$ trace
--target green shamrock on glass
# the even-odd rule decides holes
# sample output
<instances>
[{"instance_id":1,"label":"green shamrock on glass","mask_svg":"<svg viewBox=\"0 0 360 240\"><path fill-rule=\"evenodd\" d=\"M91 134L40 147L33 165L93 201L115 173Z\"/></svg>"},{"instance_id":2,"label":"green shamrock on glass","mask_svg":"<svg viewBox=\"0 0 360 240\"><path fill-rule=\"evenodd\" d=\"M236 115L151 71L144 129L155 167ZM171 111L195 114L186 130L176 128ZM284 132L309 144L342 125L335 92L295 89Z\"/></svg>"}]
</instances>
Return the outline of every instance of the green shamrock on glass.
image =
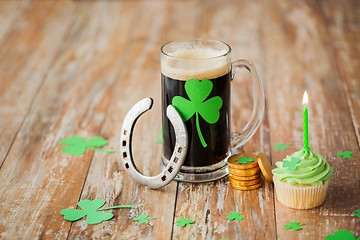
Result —
<instances>
[{"instance_id":1,"label":"green shamrock on glass","mask_svg":"<svg viewBox=\"0 0 360 240\"><path fill-rule=\"evenodd\" d=\"M179 181L203 182L218 179L227 175L226 160L230 155L231 150L230 146L239 147L251 138L261 123L264 111L264 94L262 84L258 77L253 64L245 60L231 61L230 53L231 49L229 45L220 41L199 39L193 39L168 42L161 47L162 97L162 117L164 129L163 142L164 149L163 162L166 163L170 159L175 147L175 135L174 130L166 114L167 107L171 105L178 111L185 125L188 136L188 144L186 157L182 168L177 176ZM250 120L239 133L230 133L231 82L236 72L243 68L250 72L253 84L254 108ZM236 104L248 96L239 94L236 100Z\"/></svg>"},{"instance_id":2,"label":"green shamrock on glass","mask_svg":"<svg viewBox=\"0 0 360 240\"><path fill-rule=\"evenodd\" d=\"M175 96L172 101L172 105L179 110L183 118L184 122L188 121L195 113L196 119L196 129L200 140L203 147L208 147L201 132L199 121L200 115L207 123L212 124L216 123L219 119L220 115L219 111L223 103L221 97L217 96L211 98L205 101L205 100L210 94L213 88L213 83L209 80L205 80L201 81L194 79L188 79L185 84L185 90L190 100L188 100L180 96Z\"/></svg>"}]
</instances>

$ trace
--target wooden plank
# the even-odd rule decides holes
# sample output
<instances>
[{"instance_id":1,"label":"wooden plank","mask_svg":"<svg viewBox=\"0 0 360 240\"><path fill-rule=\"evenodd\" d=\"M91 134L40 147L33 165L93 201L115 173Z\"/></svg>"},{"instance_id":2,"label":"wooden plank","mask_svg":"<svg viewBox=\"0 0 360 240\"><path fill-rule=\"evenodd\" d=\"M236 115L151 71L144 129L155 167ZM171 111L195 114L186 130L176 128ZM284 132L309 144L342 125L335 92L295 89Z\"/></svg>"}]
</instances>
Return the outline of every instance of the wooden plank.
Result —
<instances>
[{"instance_id":1,"label":"wooden plank","mask_svg":"<svg viewBox=\"0 0 360 240\"><path fill-rule=\"evenodd\" d=\"M136 19L129 34L126 38L129 42L125 51L126 57L116 73L117 81L113 89L112 98L106 118L100 134L109 138L111 148L118 150L121 125L128 110L138 101L145 97L150 96L154 98L154 107L137 121L133 138L133 156L138 167L145 175L154 175L160 172L160 161L162 150L161 144L156 143L155 139L160 136L158 132L161 128L161 110L160 58L160 46L170 40L180 38L188 38L194 34L197 15L195 8L196 1L185 2L178 1L169 3L164 1L152 2L140 1L136 9L130 8ZM111 155L95 154L90 168L82 194L81 199L105 198L109 206L121 204L135 204L138 208L131 210L116 210L112 211L115 216L113 220L106 223L92 226L87 224L82 220L73 224L71 230L69 238L97 238L108 235L115 239L171 239L172 226L177 188L177 182L172 182L167 186L158 190L149 189L134 183L124 171L120 161L120 155L118 151ZM141 214L147 214L151 217L158 217L147 224L141 224L131 219Z\"/></svg>"},{"instance_id":2,"label":"wooden plank","mask_svg":"<svg viewBox=\"0 0 360 240\"><path fill-rule=\"evenodd\" d=\"M231 187L227 178L218 181L204 184L188 184L180 183L177 198L175 220L181 218L196 220L192 228L182 228L174 225L174 239L218 239L222 238L235 239L276 239L273 194L272 185L266 182L264 186L254 191L240 191ZM263 15L265 5L252 2L236 2L203 2L202 17L199 23L198 36L205 38L215 38L229 43L232 48L232 55L233 61L240 58L253 61L257 67L261 78L263 75L263 62L262 41L259 30L263 21L257 17ZM252 110L252 97L250 80L247 71L242 71L237 74L232 87L232 129L241 129L248 120ZM254 153L263 152L270 157L268 121L265 115L265 120L256 134L249 142L244 145L242 150ZM245 218L240 222L227 220L225 213L240 211Z\"/></svg>"},{"instance_id":3,"label":"wooden plank","mask_svg":"<svg viewBox=\"0 0 360 240\"><path fill-rule=\"evenodd\" d=\"M29 1L0 1L0 44L1 44L4 37L9 30L11 25L23 11L27 5Z\"/></svg>"},{"instance_id":4,"label":"wooden plank","mask_svg":"<svg viewBox=\"0 0 360 240\"><path fill-rule=\"evenodd\" d=\"M20 16L19 21L14 21L9 30L5 30L0 13L0 28L4 41L0 47L0 102L0 128L2 132L0 154L5 161L0 171L0 239L30 238L71 239L105 238L154 239L296 239L322 239L340 229L347 229L360 237L360 225L353 211L359 208L360 193L358 180L360 176L358 158L344 159L337 157L337 152L348 150L359 156L359 84L358 77L359 7L357 2L352 2L274 1L208 2L171 1L139 1L65 2L49 3L42 1L32 3L22 12L15 10L3 10L8 17L12 11ZM60 140L76 134L87 138L99 134L111 142L107 149L118 149L120 128L125 114L135 102L150 95L155 99L154 108L139 120L134 135L134 157L141 171L149 176L159 172L161 145L155 142L161 127L160 113L159 46L166 41L194 36L223 40L233 47L233 59L245 58L253 61L266 83L267 115L259 131L240 151L256 153L260 151L278 161L302 147L302 93L306 88L310 95L310 146L316 152L321 153L335 170L325 204L313 210L292 210L283 206L274 198L272 185L267 183L259 190L244 192L231 189L227 179L207 184L179 184L175 182L159 190L151 190L135 184L123 171L118 152L110 154L88 151L85 155L76 157L62 154ZM106 207L122 204L134 204L138 206L135 210L121 209L113 210L114 219L98 225L87 225L84 219L72 224L64 220L59 211L64 208L73 208L80 199L106 199ZM233 83L233 104L232 129L241 128L251 113L252 100L246 71L241 71ZM180 228L174 224L177 218L193 218L196 222L192 228ZM283 230L283 225L292 221L308 224L300 231ZM141 214L158 217L149 224L137 224L132 218ZM225 213L240 211L246 218L240 222L227 221ZM280 151L269 148L278 142L294 142L289 150Z\"/></svg>"},{"instance_id":5,"label":"wooden plank","mask_svg":"<svg viewBox=\"0 0 360 240\"><path fill-rule=\"evenodd\" d=\"M47 73L48 69L53 62L59 49L59 44L69 24L71 17L71 3L60 1L54 4L42 2L31 3L24 11L16 22L11 27L2 43L0 50L0 77L1 81L0 92L0 100L1 104L0 113L0 143L2 147L0 149L0 166L1 166L18 131L25 117L31 106L33 100ZM8 19L14 18L15 12Z\"/></svg>"},{"instance_id":6,"label":"wooden plank","mask_svg":"<svg viewBox=\"0 0 360 240\"><path fill-rule=\"evenodd\" d=\"M360 194L358 184L360 173L357 161L351 161L337 157L337 153L348 149L354 150L355 154L359 155L355 134L353 130L350 113L347 104L346 95L343 89L343 83L337 70L331 48L325 22L315 2L300 2L284 1L281 5L267 4L268 10L264 17L263 37L266 48L267 90L270 127L270 136L272 143L281 142L293 142L292 146L286 151L272 151L272 161L280 161L287 155L303 147L302 133L303 129L302 108L301 102L304 90L308 91L310 96L309 111L309 140L312 150L323 155L335 171L333 176L325 203L320 207L310 210L292 210L275 201L276 209L277 235L279 239L325 239L326 235L331 234L340 229L346 229L357 233L360 226L354 216L354 209L358 208ZM308 224L300 231L285 230L282 226L292 221ZM338 14L347 14L342 11Z\"/></svg>"},{"instance_id":7,"label":"wooden plank","mask_svg":"<svg viewBox=\"0 0 360 240\"><path fill-rule=\"evenodd\" d=\"M353 125L357 138L358 148L360 144L360 79L359 81L360 67L359 59L360 53L360 49L359 45L360 39L360 6L358 1L351 1L343 2L335 1L325 2L321 1L321 10L323 11L329 32L330 40L335 51L336 60L339 70L346 96L352 119ZM357 226L353 230L347 226L343 228L353 232L356 238L360 237L360 224L358 220L353 217L351 225L355 224ZM360 200L359 193L354 199ZM359 209L359 204L354 208ZM349 146L348 150L353 151ZM352 160L357 161L358 157ZM358 163L356 168L359 168Z\"/></svg>"},{"instance_id":8,"label":"wooden plank","mask_svg":"<svg viewBox=\"0 0 360 240\"><path fill-rule=\"evenodd\" d=\"M335 52L336 59L345 91L355 131L357 136L358 144L360 143L360 82L359 78L360 74L360 61L359 63L360 48L359 44L360 40L360 8L359 1L345 1L347 2L335 1L325 2L321 1L321 9L323 10L328 28L330 39Z\"/></svg>"},{"instance_id":9,"label":"wooden plank","mask_svg":"<svg viewBox=\"0 0 360 240\"><path fill-rule=\"evenodd\" d=\"M75 17L71 22L71 28L62 45L62 50L46 79L37 98L18 135L0 171L0 201L3 206L0 210L0 230L2 238L15 239L25 236L30 239L43 238L63 238L67 237L71 223L64 220L59 211L64 208L75 207L80 197L81 192L92 157L92 151L88 151L82 156L74 156L62 154L60 140L75 135L80 135L86 138L98 135L107 110L111 95L112 87L117 79L115 73L122 59L122 54L126 48L125 42L121 39L129 33L128 22L121 26L109 23L123 18L130 21L132 13L126 11L127 3L91 2L89 3L78 3ZM42 1L37 5L33 5L33 11L41 11L34 16L40 16L50 14L54 17L52 11L43 11L46 2ZM61 7L52 4L55 9L60 9L67 13L72 9L67 5ZM64 21L68 15L64 15L60 20Z\"/></svg>"}]
</instances>

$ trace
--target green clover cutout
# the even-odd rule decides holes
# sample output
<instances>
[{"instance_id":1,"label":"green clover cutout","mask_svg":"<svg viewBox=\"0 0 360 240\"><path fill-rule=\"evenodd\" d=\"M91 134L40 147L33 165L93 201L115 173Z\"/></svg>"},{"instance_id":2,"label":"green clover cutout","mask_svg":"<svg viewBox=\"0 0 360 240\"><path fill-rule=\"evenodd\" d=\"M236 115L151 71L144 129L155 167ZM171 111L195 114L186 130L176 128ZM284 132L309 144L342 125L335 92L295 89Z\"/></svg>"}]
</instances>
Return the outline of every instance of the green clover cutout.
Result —
<instances>
[{"instance_id":1,"label":"green clover cutout","mask_svg":"<svg viewBox=\"0 0 360 240\"><path fill-rule=\"evenodd\" d=\"M188 225L190 229L192 226L190 225L194 223L194 220L190 219L186 219L182 218L181 219L177 219L176 221L176 225L182 227L186 227L184 226Z\"/></svg>"},{"instance_id":2,"label":"green clover cutout","mask_svg":"<svg viewBox=\"0 0 360 240\"><path fill-rule=\"evenodd\" d=\"M98 136L90 138L84 142L84 138L80 136L72 136L72 137L65 139L61 140L61 144L69 146L62 149L62 153L66 153L74 155L81 155L85 153L87 148L97 151L109 153L113 153L115 151L113 150L105 150L97 148L95 147L102 147L107 145L108 141L103 138Z\"/></svg>"},{"instance_id":3,"label":"green clover cutout","mask_svg":"<svg viewBox=\"0 0 360 240\"><path fill-rule=\"evenodd\" d=\"M199 121L199 114L207 123L212 124L216 123L220 117L220 113L219 111L222 106L223 102L220 96L216 96L211 98L205 101L211 92L213 87L213 83L209 80L204 80L200 81L196 79L188 79L185 84L185 90L190 100L188 100L180 96L175 96L172 100L172 104L180 113L182 117L184 122L188 121L195 113L196 117L196 127L199 138L204 148L208 146L207 145L201 132Z\"/></svg>"},{"instance_id":4,"label":"green clover cutout","mask_svg":"<svg viewBox=\"0 0 360 240\"><path fill-rule=\"evenodd\" d=\"M355 215L355 216L360 218L360 209L354 211L357 213L353 215Z\"/></svg>"},{"instance_id":5,"label":"green clover cutout","mask_svg":"<svg viewBox=\"0 0 360 240\"><path fill-rule=\"evenodd\" d=\"M289 149L289 147L292 143L290 142L286 144L281 143L277 143L273 148L276 150L284 150Z\"/></svg>"},{"instance_id":6,"label":"green clover cutout","mask_svg":"<svg viewBox=\"0 0 360 240\"><path fill-rule=\"evenodd\" d=\"M148 223L150 222L149 219L152 220L150 219L155 219L158 217L148 217L148 215L140 215L137 217L133 218L133 221L139 221L141 223Z\"/></svg>"},{"instance_id":7,"label":"green clover cutout","mask_svg":"<svg viewBox=\"0 0 360 240\"><path fill-rule=\"evenodd\" d=\"M300 158L294 157L292 157L290 161L285 160L283 161L283 165L282 165L283 167L288 169L288 170L292 171L297 169L297 166L296 165L300 162Z\"/></svg>"},{"instance_id":8,"label":"green clover cutout","mask_svg":"<svg viewBox=\"0 0 360 240\"><path fill-rule=\"evenodd\" d=\"M245 156L244 157L240 157L237 159L233 161L236 162L238 161L240 164L245 164L249 162L254 162L254 159L252 158L248 158Z\"/></svg>"},{"instance_id":9,"label":"green clover cutout","mask_svg":"<svg viewBox=\"0 0 360 240\"><path fill-rule=\"evenodd\" d=\"M96 199L92 201L90 200L83 200L78 202L77 204L81 209L63 209L59 212L63 215L64 215L64 219L68 220L69 221L76 221L86 216L86 222L89 224L97 224L110 219L114 217L112 213L103 212L99 212L101 211L113 209L118 208L135 208L135 206L133 205L124 205L116 206L102 209L98 209L101 207L105 204L105 200L101 199Z\"/></svg>"},{"instance_id":10,"label":"green clover cutout","mask_svg":"<svg viewBox=\"0 0 360 240\"><path fill-rule=\"evenodd\" d=\"M233 221L231 220L236 220L240 221L245 218L244 217L243 215L242 217L240 212L232 212L231 214L225 213L225 214L229 216L225 217L227 219Z\"/></svg>"},{"instance_id":11,"label":"green clover cutout","mask_svg":"<svg viewBox=\"0 0 360 240\"><path fill-rule=\"evenodd\" d=\"M284 227L286 230L291 229L295 231L300 230L303 228L300 226L307 225L304 223L305 224L300 224L297 222L290 222L287 226L285 223Z\"/></svg>"},{"instance_id":12,"label":"green clover cutout","mask_svg":"<svg viewBox=\"0 0 360 240\"><path fill-rule=\"evenodd\" d=\"M162 136L161 137L157 137L156 140L157 143L162 143ZM158 134L163 135L163 131L161 130L158 132L160 133Z\"/></svg>"},{"instance_id":13,"label":"green clover cutout","mask_svg":"<svg viewBox=\"0 0 360 240\"><path fill-rule=\"evenodd\" d=\"M354 236L352 232L345 230L338 230L337 232L336 230L334 234L327 235L326 238L328 240L356 240L355 236ZM360 236L359 238L357 240L360 240Z\"/></svg>"},{"instance_id":14,"label":"green clover cutout","mask_svg":"<svg viewBox=\"0 0 360 240\"><path fill-rule=\"evenodd\" d=\"M338 155L339 156L345 159L352 158L353 152L349 151L344 151L346 152L339 152Z\"/></svg>"}]
</instances>

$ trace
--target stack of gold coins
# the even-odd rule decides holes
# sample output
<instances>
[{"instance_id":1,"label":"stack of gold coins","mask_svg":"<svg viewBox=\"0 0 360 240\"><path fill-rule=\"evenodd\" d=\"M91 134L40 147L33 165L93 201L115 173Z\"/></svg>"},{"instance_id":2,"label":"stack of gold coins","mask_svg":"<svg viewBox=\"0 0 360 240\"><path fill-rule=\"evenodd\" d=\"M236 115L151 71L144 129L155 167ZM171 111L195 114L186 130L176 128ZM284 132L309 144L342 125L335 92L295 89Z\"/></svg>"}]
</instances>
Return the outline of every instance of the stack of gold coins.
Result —
<instances>
[{"instance_id":1,"label":"stack of gold coins","mask_svg":"<svg viewBox=\"0 0 360 240\"><path fill-rule=\"evenodd\" d=\"M229 172L229 178L231 186L236 189L243 190L253 190L258 188L262 186L261 172L258 164L258 160L256 155L247 153L236 154L231 156L228 160Z\"/></svg>"}]
</instances>

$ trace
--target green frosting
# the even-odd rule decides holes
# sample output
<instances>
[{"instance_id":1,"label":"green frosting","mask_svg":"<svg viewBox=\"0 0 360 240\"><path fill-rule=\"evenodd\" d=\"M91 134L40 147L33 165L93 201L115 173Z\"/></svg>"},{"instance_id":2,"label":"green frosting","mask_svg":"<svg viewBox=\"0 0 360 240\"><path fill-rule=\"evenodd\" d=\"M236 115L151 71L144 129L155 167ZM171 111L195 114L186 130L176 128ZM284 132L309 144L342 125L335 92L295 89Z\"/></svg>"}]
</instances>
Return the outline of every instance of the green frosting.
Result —
<instances>
[{"instance_id":1,"label":"green frosting","mask_svg":"<svg viewBox=\"0 0 360 240\"><path fill-rule=\"evenodd\" d=\"M294 153L290 156L288 156L281 162L275 162L277 168L272 170L273 174L282 182L285 181L292 185L298 184L321 185L325 182L330 180L332 175L334 171L320 154L313 153L312 151L307 151L301 150ZM284 161L286 162L284 167ZM288 170L293 169L295 170Z\"/></svg>"}]
</instances>

